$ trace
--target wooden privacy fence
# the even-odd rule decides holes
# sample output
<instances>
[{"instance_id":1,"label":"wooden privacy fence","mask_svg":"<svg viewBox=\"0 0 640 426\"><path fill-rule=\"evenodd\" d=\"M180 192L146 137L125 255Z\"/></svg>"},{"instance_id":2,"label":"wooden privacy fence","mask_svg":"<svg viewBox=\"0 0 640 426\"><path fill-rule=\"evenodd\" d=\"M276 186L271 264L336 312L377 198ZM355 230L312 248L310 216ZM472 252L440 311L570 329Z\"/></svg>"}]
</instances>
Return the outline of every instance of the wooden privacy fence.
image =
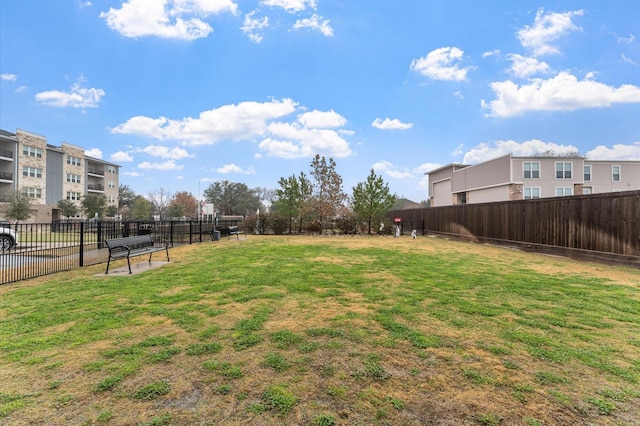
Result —
<instances>
[{"instance_id":1,"label":"wooden privacy fence","mask_svg":"<svg viewBox=\"0 0 640 426\"><path fill-rule=\"evenodd\" d=\"M403 234L415 229L423 235L430 234L444 235L474 241L513 245L526 249L586 259L601 260L640 266L640 191L622 192L478 204L463 205L392 211L388 214L391 219L401 218Z\"/></svg>"}]
</instances>

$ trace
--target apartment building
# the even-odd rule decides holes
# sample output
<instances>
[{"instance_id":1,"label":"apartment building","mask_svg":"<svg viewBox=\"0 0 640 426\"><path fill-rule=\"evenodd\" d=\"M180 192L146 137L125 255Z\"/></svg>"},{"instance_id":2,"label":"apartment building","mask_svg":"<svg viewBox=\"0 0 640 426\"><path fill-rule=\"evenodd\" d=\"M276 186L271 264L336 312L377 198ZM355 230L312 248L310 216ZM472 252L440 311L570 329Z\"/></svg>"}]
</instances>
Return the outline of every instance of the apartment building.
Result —
<instances>
[{"instance_id":1,"label":"apartment building","mask_svg":"<svg viewBox=\"0 0 640 426\"><path fill-rule=\"evenodd\" d=\"M61 219L57 203L64 199L72 201L80 207L81 198L86 195L105 195L108 205L118 206L119 165L85 155L84 148L64 142L59 147L48 144L44 136L18 129L15 134L0 129L0 201L4 201L16 190L25 191L32 200L33 215L30 221L37 222L46 222Z\"/></svg>"},{"instance_id":2,"label":"apartment building","mask_svg":"<svg viewBox=\"0 0 640 426\"><path fill-rule=\"evenodd\" d=\"M577 156L541 156L521 157L510 154L475 165L450 164L428 172L430 200L430 206L441 206L540 198L623 191L640 190L640 161L624 161L592 160Z\"/></svg>"}]
</instances>

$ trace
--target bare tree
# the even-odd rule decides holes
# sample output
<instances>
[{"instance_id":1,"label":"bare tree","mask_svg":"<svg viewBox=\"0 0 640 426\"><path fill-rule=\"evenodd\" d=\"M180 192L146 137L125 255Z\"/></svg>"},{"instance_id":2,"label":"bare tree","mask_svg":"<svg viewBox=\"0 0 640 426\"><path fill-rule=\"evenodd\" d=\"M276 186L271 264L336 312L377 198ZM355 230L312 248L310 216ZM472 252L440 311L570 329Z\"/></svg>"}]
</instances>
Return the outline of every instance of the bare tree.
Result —
<instances>
[{"instance_id":1,"label":"bare tree","mask_svg":"<svg viewBox=\"0 0 640 426\"><path fill-rule=\"evenodd\" d=\"M155 208L155 212L159 217L160 220L163 220L165 213L173 198L173 195L165 190L164 188L161 188L157 191L153 191L148 194L148 198L151 203Z\"/></svg>"}]
</instances>

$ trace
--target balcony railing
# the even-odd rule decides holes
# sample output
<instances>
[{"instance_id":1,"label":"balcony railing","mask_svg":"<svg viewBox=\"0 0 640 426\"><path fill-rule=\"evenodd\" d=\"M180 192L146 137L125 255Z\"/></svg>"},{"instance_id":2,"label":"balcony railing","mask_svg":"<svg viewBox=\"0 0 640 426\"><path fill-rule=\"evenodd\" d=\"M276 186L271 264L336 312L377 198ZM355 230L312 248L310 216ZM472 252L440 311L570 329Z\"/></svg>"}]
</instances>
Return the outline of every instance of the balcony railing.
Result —
<instances>
[{"instance_id":1,"label":"balcony railing","mask_svg":"<svg viewBox=\"0 0 640 426\"><path fill-rule=\"evenodd\" d=\"M93 191L104 191L104 185L98 184L89 184L88 186L87 184L87 189Z\"/></svg>"},{"instance_id":2,"label":"balcony railing","mask_svg":"<svg viewBox=\"0 0 640 426\"><path fill-rule=\"evenodd\" d=\"M13 159L14 155L15 154L11 151L5 150L0 150L0 157L9 158Z\"/></svg>"},{"instance_id":3,"label":"balcony railing","mask_svg":"<svg viewBox=\"0 0 640 426\"><path fill-rule=\"evenodd\" d=\"M4 180L13 181L13 174L8 172L0 172L0 180Z\"/></svg>"},{"instance_id":4,"label":"balcony railing","mask_svg":"<svg viewBox=\"0 0 640 426\"><path fill-rule=\"evenodd\" d=\"M87 170L88 174L96 175L103 176L104 176L105 173L104 170L90 168Z\"/></svg>"}]
</instances>

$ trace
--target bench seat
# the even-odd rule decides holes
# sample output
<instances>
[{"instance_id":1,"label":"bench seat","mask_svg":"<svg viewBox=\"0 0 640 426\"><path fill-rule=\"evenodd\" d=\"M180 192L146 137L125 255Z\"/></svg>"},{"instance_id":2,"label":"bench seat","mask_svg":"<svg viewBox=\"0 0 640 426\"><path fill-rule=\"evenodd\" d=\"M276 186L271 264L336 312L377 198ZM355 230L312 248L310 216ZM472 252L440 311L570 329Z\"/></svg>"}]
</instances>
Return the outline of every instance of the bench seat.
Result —
<instances>
[{"instance_id":1,"label":"bench seat","mask_svg":"<svg viewBox=\"0 0 640 426\"><path fill-rule=\"evenodd\" d=\"M134 256L149 254L149 262L151 262L152 254L161 251L166 251L167 262L169 259L168 246L169 244L167 240L162 240L155 244L150 233L148 235L142 235L110 239L105 240L109 253L109 257L105 274L108 274L111 260L126 258L130 275L132 273L130 261L130 258Z\"/></svg>"}]
</instances>

